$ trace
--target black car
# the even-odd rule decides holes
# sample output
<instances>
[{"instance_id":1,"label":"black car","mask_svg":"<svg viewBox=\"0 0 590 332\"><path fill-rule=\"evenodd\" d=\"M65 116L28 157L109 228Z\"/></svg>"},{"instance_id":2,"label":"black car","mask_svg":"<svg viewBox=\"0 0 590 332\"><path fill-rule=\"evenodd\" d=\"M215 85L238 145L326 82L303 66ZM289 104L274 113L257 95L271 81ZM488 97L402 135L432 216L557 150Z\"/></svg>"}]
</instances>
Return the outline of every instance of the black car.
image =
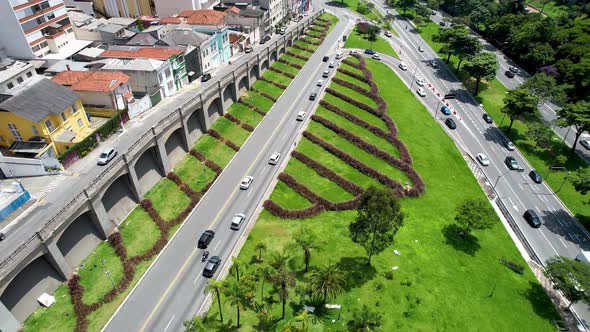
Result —
<instances>
[{"instance_id":1,"label":"black car","mask_svg":"<svg viewBox=\"0 0 590 332\"><path fill-rule=\"evenodd\" d=\"M269 41L271 38L271 36L270 35L266 35L264 38L265 41Z\"/></svg>"},{"instance_id":2,"label":"black car","mask_svg":"<svg viewBox=\"0 0 590 332\"><path fill-rule=\"evenodd\" d=\"M324 56L322 60L324 62L328 62L329 60L329 56Z\"/></svg>"},{"instance_id":3,"label":"black car","mask_svg":"<svg viewBox=\"0 0 590 332\"><path fill-rule=\"evenodd\" d=\"M267 40L265 39L267 38L261 38L259 44L261 45L265 44Z\"/></svg>"},{"instance_id":4,"label":"black car","mask_svg":"<svg viewBox=\"0 0 590 332\"><path fill-rule=\"evenodd\" d=\"M201 249L206 249L207 247L211 242L215 235L215 232L211 230L206 230L200 237L198 241L198 248Z\"/></svg>"},{"instance_id":5,"label":"black car","mask_svg":"<svg viewBox=\"0 0 590 332\"><path fill-rule=\"evenodd\" d=\"M528 209L530 210L526 210L523 216L523 217L532 227L537 228L541 227L541 223L540 219L534 210Z\"/></svg>"},{"instance_id":6,"label":"black car","mask_svg":"<svg viewBox=\"0 0 590 332\"><path fill-rule=\"evenodd\" d=\"M445 27L445 22L441 21L439 23L440 26Z\"/></svg>"},{"instance_id":7,"label":"black car","mask_svg":"<svg viewBox=\"0 0 590 332\"><path fill-rule=\"evenodd\" d=\"M203 271L203 276L209 278L213 277L221 262L221 258L218 256L212 256L208 261Z\"/></svg>"},{"instance_id":8,"label":"black car","mask_svg":"<svg viewBox=\"0 0 590 332\"><path fill-rule=\"evenodd\" d=\"M204 73L201 77L201 82L206 82L212 78L210 77L212 77L210 73Z\"/></svg>"},{"instance_id":9,"label":"black car","mask_svg":"<svg viewBox=\"0 0 590 332\"><path fill-rule=\"evenodd\" d=\"M310 100L315 100L317 96L317 93L314 92L310 94L309 99Z\"/></svg>"},{"instance_id":10,"label":"black car","mask_svg":"<svg viewBox=\"0 0 590 332\"><path fill-rule=\"evenodd\" d=\"M369 55L373 55L376 54L376 51L371 49L365 49L364 53Z\"/></svg>"},{"instance_id":11,"label":"black car","mask_svg":"<svg viewBox=\"0 0 590 332\"><path fill-rule=\"evenodd\" d=\"M457 128L455 121L451 118L447 118L445 122L445 123L447 126L449 128L453 130Z\"/></svg>"},{"instance_id":12,"label":"black car","mask_svg":"<svg viewBox=\"0 0 590 332\"><path fill-rule=\"evenodd\" d=\"M529 173L529 177L536 183L538 184L542 183L542 178L540 174L535 170L531 170Z\"/></svg>"},{"instance_id":13,"label":"black car","mask_svg":"<svg viewBox=\"0 0 590 332\"><path fill-rule=\"evenodd\" d=\"M507 156L505 160L505 163L510 170L518 170L519 168L519 166L515 158L511 156Z\"/></svg>"},{"instance_id":14,"label":"black car","mask_svg":"<svg viewBox=\"0 0 590 332\"><path fill-rule=\"evenodd\" d=\"M505 71L505 75L509 78L513 78L515 75L513 72L509 71Z\"/></svg>"},{"instance_id":15,"label":"black car","mask_svg":"<svg viewBox=\"0 0 590 332\"><path fill-rule=\"evenodd\" d=\"M483 118L486 123L491 124L493 123L493 119L492 118L489 114L485 113L483 114Z\"/></svg>"}]
</instances>

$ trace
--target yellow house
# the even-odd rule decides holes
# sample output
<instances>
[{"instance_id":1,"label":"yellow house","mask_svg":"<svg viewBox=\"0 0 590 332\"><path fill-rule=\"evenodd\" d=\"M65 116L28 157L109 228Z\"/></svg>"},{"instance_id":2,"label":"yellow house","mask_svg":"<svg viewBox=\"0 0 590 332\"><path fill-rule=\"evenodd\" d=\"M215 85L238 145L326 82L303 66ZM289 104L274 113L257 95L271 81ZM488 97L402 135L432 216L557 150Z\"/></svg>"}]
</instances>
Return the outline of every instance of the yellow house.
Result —
<instances>
[{"instance_id":1,"label":"yellow house","mask_svg":"<svg viewBox=\"0 0 590 332\"><path fill-rule=\"evenodd\" d=\"M14 155L33 156L50 145L59 155L70 146L85 138L93 131L90 127L87 116L82 104L79 94L42 76L38 76L0 95L0 146L8 148Z\"/></svg>"}]
</instances>

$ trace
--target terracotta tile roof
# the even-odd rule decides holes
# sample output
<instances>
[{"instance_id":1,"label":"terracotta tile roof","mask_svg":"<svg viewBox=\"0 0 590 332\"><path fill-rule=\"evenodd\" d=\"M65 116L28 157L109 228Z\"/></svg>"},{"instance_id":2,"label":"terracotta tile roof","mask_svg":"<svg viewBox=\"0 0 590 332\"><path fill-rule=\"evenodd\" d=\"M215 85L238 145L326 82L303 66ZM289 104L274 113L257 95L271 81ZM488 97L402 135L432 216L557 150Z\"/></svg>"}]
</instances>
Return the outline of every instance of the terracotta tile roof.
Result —
<instances>
[{"instance_id":1,"label":"terracotta tile roof","mask_svg":"<svg viewBox=\"0 0 590 332\"><path fill-rule=\"evenodd\" d=\"M223 12L212 10L186 10L179 13L178 17L186 18L186 23L190 24L211 25L223 25L225 22L225 13Z\"/></svg>"},{"instance_id":2,"label":"terracotta tile roof","mask_svg":"<svg viewBox=\"0 0 590 332\"><path fill-rule=\"evenodd\" d=\"M112 91L120 85L128 82L130 77L120 72L103 72L81 71L64 71L52 78L52 81L62 85L67 86L72 90L77 91L88 91L105 92Z\"/></svg>"},{"instance_id":3,"label":"terracotta tile roof","mask_svg":"<svg viewBox=\"0 0 590 332\"><path fill-rule=\"evenodd\" d=\"M177 55L182 53L182 50L178 49L156 47L158 48L148 47L138 48L134 50L107 50L100 54L100 57L107 58L144 58L151 59L164 60L168 59L173 55Z\"/></svg>"},{"instance_id":4,"label":"terracotta tile roof","mask_svg":"<svg viewBox=\"0 0 590 332\"><path fill-rule=\"evenodd\" d=\"M179 17L175 17L169 16L171 17L167 17L161 18L159 22L162 24L178 24L183 23L184 19L184 18Z\"/></svg>"},{"instance_id":5,"label":"terracotta tile roof","mask_svg":"<svg viewBox=\"0 0 590 332\"><path fill-rule=\"evenodd\" d=\"M240 40L241 36L236 34L229 34L229 40L231 44L232 44Z\"/></svg>"}]
</instances>

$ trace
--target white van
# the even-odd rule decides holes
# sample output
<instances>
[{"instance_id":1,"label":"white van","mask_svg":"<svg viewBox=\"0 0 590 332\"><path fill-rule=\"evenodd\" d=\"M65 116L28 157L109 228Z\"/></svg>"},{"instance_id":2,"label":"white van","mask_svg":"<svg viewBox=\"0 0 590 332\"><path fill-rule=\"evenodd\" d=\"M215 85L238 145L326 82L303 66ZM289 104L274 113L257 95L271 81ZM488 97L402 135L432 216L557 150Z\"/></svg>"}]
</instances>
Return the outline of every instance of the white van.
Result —
<instances>
[{"instance_id":1,"label":"white van","mask_svg":"<svg viewBox=\"0 0 590 332\"><path fill-rule=\"evenodd\" d=\"M343 55L343 52L337 52L335 58L337 59L341 59Z\"/></svg>"}]
</instances>

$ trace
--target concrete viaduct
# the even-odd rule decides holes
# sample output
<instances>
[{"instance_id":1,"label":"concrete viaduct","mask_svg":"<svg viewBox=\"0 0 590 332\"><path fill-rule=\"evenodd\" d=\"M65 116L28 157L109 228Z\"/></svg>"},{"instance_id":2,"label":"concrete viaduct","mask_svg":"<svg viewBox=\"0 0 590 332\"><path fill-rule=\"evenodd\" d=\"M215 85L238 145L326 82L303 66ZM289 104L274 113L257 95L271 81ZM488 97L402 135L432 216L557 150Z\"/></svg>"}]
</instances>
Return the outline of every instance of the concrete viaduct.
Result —
<instances>
[{"instance_id":1,"label":"concrete viaduct","mask_svg":"<svg viewBox=\"0 0 590 332\"><path fill-rule=\"evenodd\" d=\"M214 78L212 83L177 109L159 110L163 117L155 126L148 128L129 148L110 163L107 168L84 189L79 188L79 194L52 217L45 225L29 238L23 239L22 244L0 263L0 321L22 322L38 307L37 298L44 292L51 294L59 285L67 279L83 260L92 252L99 242L105 240L135 207L147 191L169 172L201 135L207 131L215 120L224 115L228 109L260 76L297 39L321 12L317 12L280 38L249 58L226 76Z\"/></svg>"}]
</instances>

